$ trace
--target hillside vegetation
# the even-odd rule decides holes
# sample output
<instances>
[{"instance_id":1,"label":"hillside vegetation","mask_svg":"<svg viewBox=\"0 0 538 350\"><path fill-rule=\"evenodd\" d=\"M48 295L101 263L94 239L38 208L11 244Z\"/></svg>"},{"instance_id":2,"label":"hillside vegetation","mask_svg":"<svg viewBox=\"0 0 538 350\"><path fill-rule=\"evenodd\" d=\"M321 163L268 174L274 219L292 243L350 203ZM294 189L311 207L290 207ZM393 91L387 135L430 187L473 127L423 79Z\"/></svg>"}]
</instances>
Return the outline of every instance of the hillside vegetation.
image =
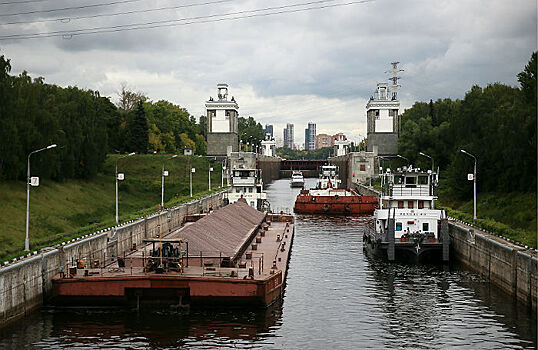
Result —
<instances>
[{"instance_id":1,"label":"hillside vegetation","mask_svg":"<svg viewBox=\"0 0 538 350\"><path fill-rule=\"evenodd\" d=\"M63 182L57 182L50 180L42 180L40 186L31 188L30 207L30 245L32 250L114 225L115 221L115 186L114 167L119 155L108 155L100 172L90 180L67 180ZM118 163L119 172L125 173L125 181L120 181L119 192L119 209L120 221L126 221L156 211L161 200L161 173L163 160L165 160L165 169L169 171L169 176L165 180L165 208L190 200L189 173L191 166L197 169L193 177L193 191L197 198L208 193L208 168L212 165L212 190L219 190L221 183L221 163L210 163L204 157L190 156L180 156L169 160L170 155L136 155L121 159ZM0 185L0 227L0 259L5 259L21 252L24 248L26 207L26 186L24 181L2 181Z\"/></svg>"},{"instance_id":2,"label":"hillside vegetation","mask_svg":"<svg viewBox=\"0 0 538 350\"><path fill-rule=\"evenodd\" d=\"M473 202L473 190L472 181L467 181L467 174L473 172L474 159L460 150L464 150L477 158L478 216L478 225L495 232L509 236L523 243L536 247L537 129L537 53L533 52L529 62L517 76L520 88L498 83L490 84L486 87L473 86L462 100L441 99L427 103L417 102L403 113L401 120L401 135L398 142L399 152L415 166L426 169L431 167L431 160L418 153L422 152L431 156L441 171L440 202L456 217L472 222Z\"/></svg>"}]
</instances>

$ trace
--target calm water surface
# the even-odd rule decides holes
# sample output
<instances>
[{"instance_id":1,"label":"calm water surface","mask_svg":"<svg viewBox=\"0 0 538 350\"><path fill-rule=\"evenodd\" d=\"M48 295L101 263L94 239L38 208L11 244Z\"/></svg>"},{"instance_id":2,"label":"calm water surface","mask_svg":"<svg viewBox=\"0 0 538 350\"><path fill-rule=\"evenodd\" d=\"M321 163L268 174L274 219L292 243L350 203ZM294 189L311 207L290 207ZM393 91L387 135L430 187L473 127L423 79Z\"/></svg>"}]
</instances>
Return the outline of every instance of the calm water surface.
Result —
<instances>
[{"instance_id":1,"label":"calm water surface","mask_svg":"<svg viewBox=\"0 0 538 350\"><path fill-rule=\"evenodd\" d=\"M217 348L322 349L533 349L537 348L536 317L490 285L485 279L454 266L391 264L365 256L362 247L362 226L365 218L321 217L299 215L296 221L296 233L293 245L285 296L281 302L266 310L212 310L194 311L185 316L162 314L139 315L121 310L76 310L64 311L44 309L10 327L0 330L0 349L98 349L170 349L177 348L210 349ZM291 208L298 189L290 189L287 180L278 180L267 189L273 208ZM307 179L307 187L313 186L313 179Z\"/></svg>"}]
</instances>

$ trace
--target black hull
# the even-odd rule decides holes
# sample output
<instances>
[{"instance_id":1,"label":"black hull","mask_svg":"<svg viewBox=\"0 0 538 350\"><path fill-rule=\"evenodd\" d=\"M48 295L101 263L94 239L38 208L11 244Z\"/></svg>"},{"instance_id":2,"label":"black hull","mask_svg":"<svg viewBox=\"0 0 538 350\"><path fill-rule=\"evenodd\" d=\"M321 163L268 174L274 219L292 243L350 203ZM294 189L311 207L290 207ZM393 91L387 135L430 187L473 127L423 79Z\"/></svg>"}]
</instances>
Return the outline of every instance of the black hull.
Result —
<instances>
[{"instance_id":1,"label":"black hull","mask_svg":"<svg viewBox=\"0 0 538 350\"><path fill-rule=\"evenodd\" d=\"M412 242L395 242L394 247L394 256L396 261L400 261L418 263L436 263L443 262L443 244L438 242L433 243L429 242L422 242L418 243ZM382 241L376 241L372 239L372 237L365 233L363 237L363 248L369 255L388 260L388 253L389 243Z\"/></svg>"}]
</instances>

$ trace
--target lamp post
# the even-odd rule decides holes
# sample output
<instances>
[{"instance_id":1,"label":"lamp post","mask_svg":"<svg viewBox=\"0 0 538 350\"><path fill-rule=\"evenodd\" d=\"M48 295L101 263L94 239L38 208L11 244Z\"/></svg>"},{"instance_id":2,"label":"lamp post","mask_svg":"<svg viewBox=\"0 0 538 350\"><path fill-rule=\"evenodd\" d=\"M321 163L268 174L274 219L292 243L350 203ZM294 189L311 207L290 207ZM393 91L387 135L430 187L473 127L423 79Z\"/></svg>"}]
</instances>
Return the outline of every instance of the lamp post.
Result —
<instances>
[{"instance_id":1,"label":"lamp post","mask_svg":"<svg viewBox=\"0 0 538 350\"><path fill-rule=\"evenodd\" d=\"M57 147L57 145L55 144L48 145L50 146L33 151L28 155L27 160L27 199L26 222L26 226L25 247L25 251L30 251L29 242L29 219L30 209L29 205L30 201L30 186L39 186L39 181L37 177L37 182L33 182L31 178L30 165L30 158L32 154Z\"/></svg>"},{"instance_id":2,"label":"lamp post","mask_svg":"<svg viewBox=\"0 0 538 350\"><path fill-rule=\"evenodd\" d=\"M196 169L195 168L191 168L190 177L190 197L193 197L192 186L192 174L195 173Z\"/></svg>"},{"instance_id":3,"label":"lamp post","mask_svg":"<svg viewBox=\"0 0 538 350\"><path fill-rule=\"evenodd\" d=\"M115 217L116 223L119 223L118 204L118 180L123 180L124 178L124 174L118 174L118 161L123 158L125 158L131 156L135 154L135 152L132 152L124 156L117 158L115 164L115 188L116 192L115 201L115 206L116 212Z\"/></svg>"},{"instance_id":4,"label":"lamp post","mask_svg":"<svg viewBox=\"0 0 538 350\"><path fill-rule=\"evenodd\" d=\"M430 158L432 165L432 173L434 170L434 161L432 157L422 152L419 152L419 154L425 157Z\"/></svg>"},{"instance_id":5,"label":"lamp post","mask_svg":"<svg viewBox=\"0 0 538 350\"><path fill-rule=\"evenodd\" d=\"M162 184L161 203L161 209L164 209L164 192L165 180L165 176L168 176L168 171L165 171L164 164L165 161L171 159L178 157L176 156L178 155L174 155L171 157L167 158L162 161Z\"/></svg>"},{"instance_id":6,"label":"lamp post","mask_svg":"<svg viewBox=\"0 0 538 350\"><path fill-rule=\"evenodd\" d=\"M208 183L209 191L211 191L211 174L213 170L213 167L209 167L208 174Z\"/></svg>"},{"instance_id":7,"label":"lamp post","mask_svg":"<svg viewBox=\"0 0 538 350\"><path fill-rule=\"evenodd\" d=\"M477 202L477 187L476 189L477 183L477 158L473 155L466 151L462 149L460 151L465 154L473 158L474 160L473 182L473 220L476 221L477 219L477 206L476 208Z\"/></svg>"},{"instance_id":8,"label":"lamp post","mask_svg":"<svg viewBox=\"0 0 538 350\"><path fill-rule=\"evenodd\" d=\"M398 157L407 161L409 165L409 159L398 154L397 153L397 157Z\"/></svg>"}]
</instances>

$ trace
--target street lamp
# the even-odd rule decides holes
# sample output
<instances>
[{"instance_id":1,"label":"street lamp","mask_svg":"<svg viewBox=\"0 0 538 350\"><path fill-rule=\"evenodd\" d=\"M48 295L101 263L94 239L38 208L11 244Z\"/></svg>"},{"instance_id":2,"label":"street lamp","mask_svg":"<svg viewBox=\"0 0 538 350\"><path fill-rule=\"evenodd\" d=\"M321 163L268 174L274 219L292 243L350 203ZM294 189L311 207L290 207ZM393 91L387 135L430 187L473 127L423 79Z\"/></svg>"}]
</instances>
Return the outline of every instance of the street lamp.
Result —
<instances>
[{"instance_id":1,"label":"street lamp","mask_svg":"<svg viewBox=\"0 0 538 350\"><path fill-rule=\"evenodd\" d=\"M135 152L132 152L128 154L118 158L115 163L115 185L116 195L115 202L116 216L115 214L116 223L119 223L118 206L118 180L124 180L124 174L122 173L118 174L118 162L120 159L135 155Z\"/></svg>"},{"instance_id":2,"label":"street lamp","mask_svg":"<svg viewBox=\"0 0 538 350\"><path fill-rule=\"evenodd\" d=\"M466 151L462 149L460 151L465 154L473 158L474 160L474 169L472 178L473 182L473 220L476 221L477 219L477 206L476 208L477 202L477 190L476 185L477 187L477 158L473 155ZM468 176L468 180L471 180L470 176Z\"/></svg>"},{"instance_id":3,"label":"street lamp","mask_svg":"<svg viewBox=\"0 0 538 350\"><path fill-rule=\"evenodd\" d=\"M397 157L398 157L407 161L409 165L409 163L410 163L408 158L402 156L398 154L397 153Z\"/></svg>"},{"instance_id":4,"label":"street lamp","mask_svg":"<svg viewBox=\"0 0 538 350\"><path fill-rule=\"evenodd\" d=\"M31 178L30 165L30 158L32 154L57 147L57 144L52 144L46 147L36 150L30 153L27 158L27 200L26 223L26 228L25 247L25 251L30 251L29 242L29 213L30 190L30 186L39 186L39 177Z\"/></svg>"},{"instance_id":5,"label":"street lamp","mask_svg":"<svg viewBox=\"0 0 538 350\"><path fill-rule=\"evenodd\" d=\"M213 171L213 167L209 167L208 173L208 177L209 191L211 191L211 172Z\"/></svg>"},{"instance_id":6,"label":"street lamp","mask_svg":"<svg viewBox=\"0 0 538 350\"><path fill-rule=\"evenodd\" d=\"M164 209L164 191L165 181L165 177L168 176L168 171L165 171L164 166L164 162L167 160L172 159L177 157L177 155L173 155L172 157L167 158L162 161L162 187L161 204L161 208Z\"/></svg>"},{"instance_id":7,"label":"street lamp","mask_svg":"<svg viewBox=\"0 0 538 350\"><path fill-rule=\"evenodd\" d=\"M196 169L195 168L191 168L190 177L190 197L193 197L192 188L192 174L195 173Z\"/></svg>"},{"instance_id":8,"label":"street lamp","mask_svg":"<svg viewBox=\"0 0 538 350\"><path fill-rule=\"evenodd\" d=\"M434 170L434 161L432 157L422 152L419 152L419 154L423 156L431 159L432 167L432 173Z\"/></svg>"}]
</instances>

